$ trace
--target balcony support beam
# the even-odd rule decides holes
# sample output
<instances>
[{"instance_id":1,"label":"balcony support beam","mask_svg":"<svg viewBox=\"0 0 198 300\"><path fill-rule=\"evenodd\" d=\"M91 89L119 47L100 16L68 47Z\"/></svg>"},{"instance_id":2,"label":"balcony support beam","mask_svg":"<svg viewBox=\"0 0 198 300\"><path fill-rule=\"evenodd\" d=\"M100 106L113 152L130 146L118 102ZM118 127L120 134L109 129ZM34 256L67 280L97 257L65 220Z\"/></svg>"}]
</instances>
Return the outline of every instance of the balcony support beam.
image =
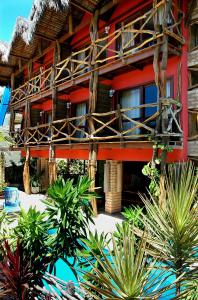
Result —
<instances>
[{"instance_id":1,"label":"balcony support beam","mask_svg":"<svg viewBox=\"0 0 198 300\"><path fill-rule=\"evenodd\" d=\"M99 14L99 10L96 10L93 17L91 26L90 27L90 34L92 45L92 53L90 62L92 71L91 72L90 80L89 85L89 113L90 115L95 112L96 104L97 100L98 80L98 74L97 65L95 62L95 58L97 54L97 46L95 43L98 37L98 26ZM89 155L89 167L88 172L91 183L90 191L93 192L95 191L95 176L96 172L97 154L97 146L93 144L92 144L90 148ZM90 136L95 131L94 122L93 124L93 119L90 117L88 121L89 126L90 130ZM97 198L93 197L92 202L92 206L94 214L95 215L97 215L97 206L96 199Z\"/></svg>"},{"instance_id":2,"label":"balcony support beam","mask_svg":"<svg viewBox=\"0 0 198 300\"><path fill-rule=\"evenodd\" d=\"M30 154L29 147L26 147L26 156L24 166L23 175L23 179L24 189L26 194L31 194L30 179L30 171L29 167L30 159Z\"/></svg>"}]
</instances>

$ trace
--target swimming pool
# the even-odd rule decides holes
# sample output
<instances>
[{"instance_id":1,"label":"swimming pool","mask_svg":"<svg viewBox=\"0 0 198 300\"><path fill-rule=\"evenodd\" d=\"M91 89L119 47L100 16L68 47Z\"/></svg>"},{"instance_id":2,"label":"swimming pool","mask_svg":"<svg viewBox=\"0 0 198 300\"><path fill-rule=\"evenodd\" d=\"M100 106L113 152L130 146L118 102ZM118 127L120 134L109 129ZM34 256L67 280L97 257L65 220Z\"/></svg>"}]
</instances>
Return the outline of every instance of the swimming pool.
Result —
<instances>
[{"instance_id":1,"label":"swimming pool","mask_svg":"<svg viewBox=\"0 0 198 300\"><path fill-rule=\"evenodd\" d=\"M62 259L59 259L56 263L55 265L56 269L56 276L60 279L64 281L71 281L75 284L73 285L78 285L78 282L71 269ZM153 272L153 276L159 280L163 279L163 276L167 277L160 286L161 288L165 288L165 287L170 285L171 283L175 281L176 277L169 272L164 273L164 272L160 270L160 265L158 265L159 269L157 269ZM175 287L164 292L159 299L162 300L169 300L176 296L176 292ZM82 274L78 269L78 265L76 262L75 269L76 269L79 276L81 278ZM157 288L157 283L153 286L152 290L154 290L156 286ZM73 259L71 258L69 262L72 263Z\"/></svg>"}]
</instances>

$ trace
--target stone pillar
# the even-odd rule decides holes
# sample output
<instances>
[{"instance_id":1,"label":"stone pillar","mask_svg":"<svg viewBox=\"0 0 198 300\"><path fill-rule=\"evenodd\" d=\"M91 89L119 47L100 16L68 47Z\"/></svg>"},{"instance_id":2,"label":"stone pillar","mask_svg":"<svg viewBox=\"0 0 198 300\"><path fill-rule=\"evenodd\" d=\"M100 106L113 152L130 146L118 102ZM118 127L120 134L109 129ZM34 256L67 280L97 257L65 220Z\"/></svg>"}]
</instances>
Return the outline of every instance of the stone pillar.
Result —
<instances>
[{"instance_id":1,"label":"stone pillar","mask_svg":"<svg viewBox=\"0 0 198 300\"><path fill-rule=\"evenodd\" d=\"M104 176L104 181L105 203L105 211L109 213L111 213L120 212L121 210L122 188L122 162L118 161L106 161L105 165Z\"/></svg>"}]
</instances>

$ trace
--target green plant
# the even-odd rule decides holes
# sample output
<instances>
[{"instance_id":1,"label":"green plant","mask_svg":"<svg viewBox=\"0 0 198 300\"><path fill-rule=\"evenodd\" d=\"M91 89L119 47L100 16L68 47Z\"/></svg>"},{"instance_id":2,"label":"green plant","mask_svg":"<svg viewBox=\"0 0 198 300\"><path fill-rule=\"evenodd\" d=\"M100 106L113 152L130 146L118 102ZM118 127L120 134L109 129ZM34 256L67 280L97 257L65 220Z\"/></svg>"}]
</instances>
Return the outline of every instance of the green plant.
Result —
<instances>
[{"instance_id":1,"label":"green plant","mask_svg":"<svg viewBox=\"0 0 198 300\"><path fill-rule=\"evenodd\" d=\"M14 144L14 142L12 138L5 132L1 130L0 131L0 142L6 142L10 144Z\"/></svg>"},{"instance_id":2,"label":"green plant","mask_svg":"<svg viewBox=\"0 0 198 300\"><path fill-rule=\"evenodd\" d=\"M19 240L25 254L29 259L33 274L37 283L41 284L41 279L43 275L47 269L48 265L53 259L51 255L50 248L50 238L48 232L49 228L49 224L47 219L47 215L38 211L34 208L30 208L27 212L22 209L18 220L18 224L14 230L14 237Z\"/></svg>"},{"instance_id":3,"label":"green plant","mask_svg":"<svg viewBox=\"0 0 198 300\"><path fill-rule=\"evenodd\" d=\"M193 278L185 284L185 291L187 291L187 293L185 293L183 299L182 297L179 299L191 300L195 300L197 299L198 291L198 278L194 279Z\"/></svg>"},{"instance_id":4,"label":"green plant","mask_svg":"<svg viewBox=\"0 0 198 300\"><path fill-rule=\"evenodd\" d=\"M142 218L141 213L142 215L143 208L141 208L138 206L131 206L133 207L125 208L123 213L122 211L122 214L125 218L127 222L134 226L139 228L142 229L144 228L143 225L141 218Z\"/></svg>"},{"instance_id":5,"label":"green plant","mask_svg":"<svg viewBox=\"0 0 198 300\"><path fill-rule=\"evenodd\" d=\"M152 162L150 162L144 166L142 170L143 175L147 176L150 179L149 190L152 196L153 195L155 197L159 197L160 193L160 188L159 184L160 180L160 171L157 169L155 164L152 164Z\"/></svg>"},{"instance_id":6,"label":"green plant","mask_svg":"<svg viewBox=\"0 0 198 300\"><path fill-rule=\"evenodd\" d=\"M151 199L143 197L142 198L145 204L147 215L142 214L142 218L145 228L148 233L150 241L150 250L154 256L161 260L170 271L175 275L177 279L184 276L184 280L178 281L176 285L177 295L181 294L182 286L188 279L191 280L192 276L198 276L198 268L194 266L197 260L196 254L198 245L198 221L197 216L198 194L198 174L192 163L184 163L179 165L174 165L170 167L165 180L165 187L163 203L161 207L157 200L151 196ZM190 269L194 265L192 270Z\"/></svg>"},{"instance_id":7,"label":"green plant","mask_svg":"<svg viewBox=\"0 0 198 300\"><path fill-rule=\"evenodd\" d=\"M92 255L97 262L98 266L95 266L87 257L91 270L92 271L84 271L86 280L82 281L82 285L94 299L114 299L119 300L130 299L156 299L163 292L164 288L153 289L157 286L159 282L154 270L155 261L150 261L149 265L147 262L146 245L147 241L144 236L137 245L135 239L135 238L130 226L128 224L127 229L123 226L122 238L118 244L114 236L112 236L112 247L107 245L108 251L104 249L103 245L96 241L96 242L99 253L98 255L90 246L88 241L86 245Z\"/></svg>"},{"instance_id":8,"label":"green plant","mask_svg":"<svg viewBox=\"0 0 198 300\"><path fill-rule=\"evenodd\" d=\"M23 249L19 242L17 242L16 250L12 250L10 246L7 241L3 244L4 254L3 260L0 264L0 298L6 299L23 300L33 299L32 297L32 293L29 288L32 286L32 282L33 274L30 267L29 260L24 255Z\"/></svg>"},{"instance_id":9,"label":"green plant","mask_svg":"<svg viewBox=\"0 0 198 300\"><path fill-rule=\"evenodd\" d=\"M48 189L48 199L44 201L46 206L46 210L51 228L56 232L51 236L52 242L52 248L57 258L61 257L66 263L70 265L67 257L74 257L74 263L76 257L77 249L82 247L80 240L87 237L87 229L90 222L93 222L92 213L92 209L90 201L94 194L89 192L90 183L91 183L89 179L85 177L79 177L77 184L74 184L72 180L63 181L65 180L60 178ZM77 275L74 269L73 271L77 277Z\"/></svg>"},{"instance_id":10,"label":"green plant","mask_svg":"<svg viewBox=\"0 0 198 300\"><path fill-rule=\"evenodd\" d=\"M39 187L40 185L40 176L42 175L38 174L33 174L35 175L31 175L30 178L30 183L32 187Z\"/></svg>"},{"instance_id":11,"label":"green plant","mask_svg":"<svg viewBox=\"0 0 198 300\"><path fill-rule=\"evenodd\" d=\"M4 211L6 210L2 210L1 212L0 210L0 261L2 260L3 256L3 245L8 238L11 244L12 243L11 234L10 224L14 222L15 220L15 216L13 215L9 215Z\"/></svg>"},{"instance_id":12,"label":"green plant","mask_svg":"<svg viewBox=\"0 0 198 300\"><path fill-rule=\"evenodd\" d=\"M65 179L68 175L68 162L64 160L59 160L57 163L57 176L60 177L61 177Z\"/></svg>"},{"instance_id":13,"label":"green plant","mask_svg":"<svg viewBox=\"0 0 198 300\"><path fill-rule=\"evenodd\" d=\"M101 266L95 258L96 255L100 257L100 250L98 247L99 244L101 249L103 249L108 245L110 241L108 237L108 235L103 232L99 235L96 230L94 234L90 231L86 239L82 239L83 245L85 247L77 251L78 263L79 267L83 270L88 269L90 270L90 272L96 275L94 268L98 268L102 273L103 270ZM89 277L87 277L84 274L83 279L89 281ZM92 284L97 285L97 282L94 282L94 280L90 280ZM91 263L93 268L90 269L90 264Z\"/></svg>"}]
</instances>

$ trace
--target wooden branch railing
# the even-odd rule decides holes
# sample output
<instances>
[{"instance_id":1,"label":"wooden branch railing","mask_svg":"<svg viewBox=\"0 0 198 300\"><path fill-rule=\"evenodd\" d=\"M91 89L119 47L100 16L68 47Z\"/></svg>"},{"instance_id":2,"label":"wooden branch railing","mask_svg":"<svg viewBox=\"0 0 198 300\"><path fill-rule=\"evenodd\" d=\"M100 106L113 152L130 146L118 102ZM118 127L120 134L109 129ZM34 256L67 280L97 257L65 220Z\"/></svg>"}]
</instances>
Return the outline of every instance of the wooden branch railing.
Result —
<instances>
[{"instance_id":1,"label":"wooden branch railing","mask_svg":"<svg viewBox=\"0 0 198 300\"><path fill-rule=\"evenodd\" d=\"M54 143L68 143L99 142L137 140L149 140L157 138L161 136L180 137L182 136L182 132L177 115L181 110L179 103L173 99L161 99L163 107L161 113L158 109L158 103L145 104L125 109L120 109L104 113L95 113L87 114L82 116L53 121L52 123L44 124L38 126L26 128L20 131L13 132L12 135L18 148L25 145L36 145ZM156 132L155 126L158 120L164 112L166 110L169 117L168 126L164 132ZM155 113L143 119L134 118L133 116L137 115L137 111L143 116L146 108L155 108ZM95 126L90 127L90 123Z\"/></svg>"},{"instance_id":2,"label":"wooden branch railing","mask_svg":"<svg viewBox=\"0 0 198 300\"><path fill-rule=\"evenodd\" d=\"M156 44L159 39L165 34L175 41L180 45L185 42L182 36L180 27L182 19L179 8L174 3L171 9L170 16L170 22L164 30L157 32L154 27L153 20L155 18L162 18L163 12L167 3L167 0L161 0L155 7L141 16L117 29L112 33L106 35L105 37L99 38L93 42L97 49L94 61L91 58L93 44L91 44L85 48L79 51L71 53L69 57L52 67L46 70L28 81L23 85L12 91L11 102L11 106L25 99L50 89L51 86L56 86L62 83L71 81L89 71L94 70L95 66L99 67L110 62L125 58L138 52L146 48L148 48ZM55 77L51 76L54 68L55 72Z\"/></svg>"}]
</instances>

